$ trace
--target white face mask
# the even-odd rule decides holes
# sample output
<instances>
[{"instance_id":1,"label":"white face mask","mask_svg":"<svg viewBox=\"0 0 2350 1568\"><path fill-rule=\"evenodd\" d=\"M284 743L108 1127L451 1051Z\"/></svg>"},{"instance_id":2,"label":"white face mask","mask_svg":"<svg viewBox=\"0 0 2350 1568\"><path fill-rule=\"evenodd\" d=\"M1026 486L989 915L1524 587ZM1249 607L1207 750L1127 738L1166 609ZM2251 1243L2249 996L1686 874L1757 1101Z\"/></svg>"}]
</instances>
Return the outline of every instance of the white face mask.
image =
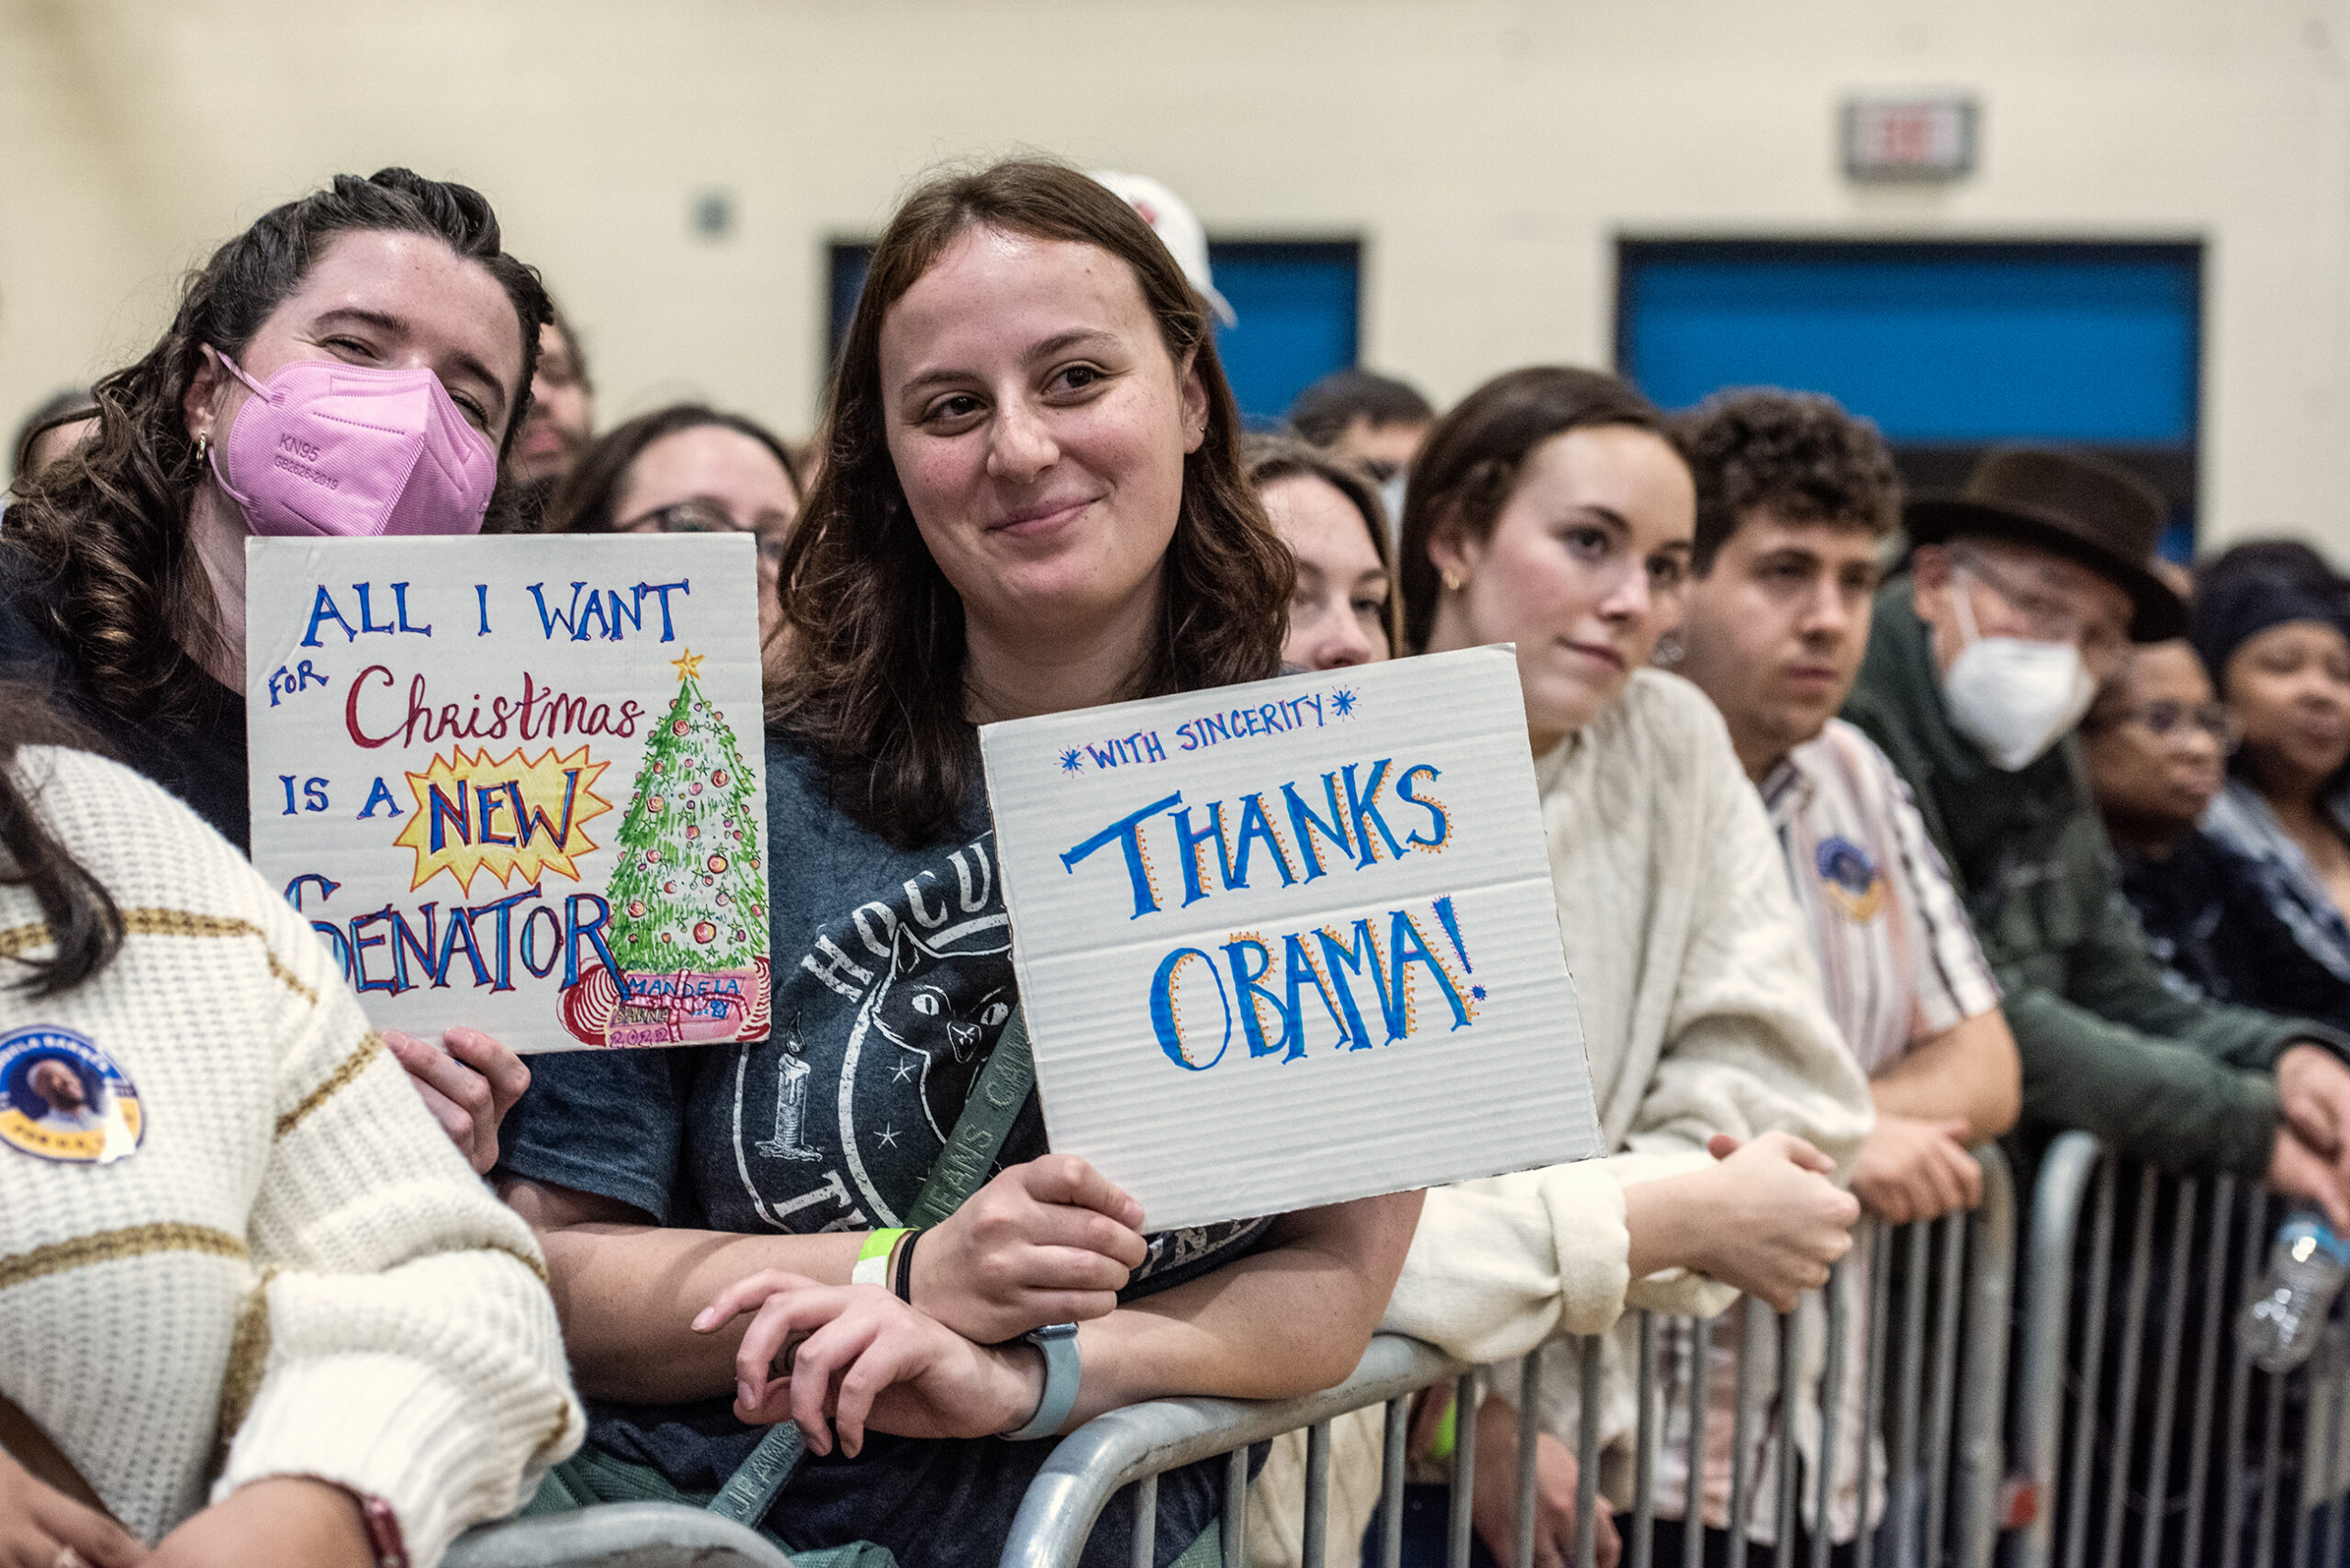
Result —
<instances>
[{"instance_id":1,"label":"white face mask","mask_svg":"<svg viewBox=\"0 0 2350 1568\"><path fill-rule=\"evenodd\" d=\"M1942 683L1953 726L1978 747L1996 767L2013 773L2030 766L2076 727L2095 699L2095 684L2075 644L1978 635L1971 607L1971 580L1963 568L1954 572L1952 584L1965 644Z\"/></svg>"}]
</instances>

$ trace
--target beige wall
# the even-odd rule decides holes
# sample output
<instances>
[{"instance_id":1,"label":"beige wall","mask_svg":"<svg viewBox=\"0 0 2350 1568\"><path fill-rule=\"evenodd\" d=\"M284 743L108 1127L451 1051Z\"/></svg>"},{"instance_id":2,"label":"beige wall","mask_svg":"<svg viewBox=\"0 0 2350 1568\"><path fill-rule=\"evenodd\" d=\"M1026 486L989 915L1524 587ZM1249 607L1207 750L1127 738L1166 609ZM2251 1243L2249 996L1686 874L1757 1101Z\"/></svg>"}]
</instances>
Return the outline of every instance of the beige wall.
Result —
<instances>
[{"instance_id":1,"label":"beige wall","mask_svg":"<svg viewBox=\"0 0 2350 1568\"><path fill-rule=\"evenodd\" d=\"M1188 196L1217 233L1360 233L1368 245L1365 357L1453 397L1494 370L1540 358L1603 362L1610 345L1612 240L1620 233L2200 237L2210 242L2205 399L2206 537L2303 531L2350 560L2350 520L2333 476L2350 433L2350 334L2342 284L2350 239L2350 18L2343 5L2240 0L0 0L0 417L143 349L163 320L174 275L223 235L332 170L400 162L479 185L590 335L608 418L697 392L801 432L812 420L823 345L823 241L873 230L905 182L936 160L1033 147L1157 174ZM1982 172L1951 190L1862 190L1837 173L1833 117L1848 91L1926 86L1974 91L1986 109ZM733 194L739 226L719 244L688 233L688 202L708 186Z\"/></svg>"}]
</instances>

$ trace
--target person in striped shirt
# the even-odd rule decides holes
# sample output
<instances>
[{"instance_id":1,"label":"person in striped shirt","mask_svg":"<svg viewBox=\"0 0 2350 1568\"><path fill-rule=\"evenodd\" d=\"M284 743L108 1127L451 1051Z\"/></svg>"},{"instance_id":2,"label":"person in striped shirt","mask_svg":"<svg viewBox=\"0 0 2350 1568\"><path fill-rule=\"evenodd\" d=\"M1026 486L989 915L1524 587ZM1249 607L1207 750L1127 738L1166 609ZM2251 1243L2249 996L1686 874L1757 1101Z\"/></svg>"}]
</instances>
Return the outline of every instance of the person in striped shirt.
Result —
<instances>
[{"instance_id":1,"label":"person in striped shirt","mask_svg":"<svg viewBox=\"0 0 2350 1568\"><path fill-rule=\"evenodd\" d=\"M1676 668L1714 700L1781 840L1796 897L1815 941L1831 1015L1871 1084L1877 1119L1855 1167L1852 1190L1872 1214L1897 1225L1971 1207L1980 1200L1980 1172L1967 1148L2004 1134L2018 1114L2020 1067L1993 976L1913 802L1887 757L1857 729L1836 718L1865 654L1882 543L1898 525L1901 487L1876 429L1820 396L1743 390L1718 396L1689 414L1680 431L1699 497L1692 581ZM1864 1252L1841 1274L1852 1317L1830 1535L1839 1544L1853 1540L1858 1521L1860 1357L1865 1346ZM1730 1422L1715 1422L1705 1490L1709 1536L1728 1526ZM1814 1369L1824 1356L1824 1315L1815 1299L1794 1320L1802 1361ZM1735 1323L1715 1336L1717 1408L1735 1399ZM1660 1475L1659 1511L1680 1512L1686 1475ZM1817 1412L1795 1412L1799 1450L1817 1461ZM1667 1471L1686 1451L1667 1438ZM1769 1539L1768 1508L1748 1533Z\"/></svg>"}]
</instances>

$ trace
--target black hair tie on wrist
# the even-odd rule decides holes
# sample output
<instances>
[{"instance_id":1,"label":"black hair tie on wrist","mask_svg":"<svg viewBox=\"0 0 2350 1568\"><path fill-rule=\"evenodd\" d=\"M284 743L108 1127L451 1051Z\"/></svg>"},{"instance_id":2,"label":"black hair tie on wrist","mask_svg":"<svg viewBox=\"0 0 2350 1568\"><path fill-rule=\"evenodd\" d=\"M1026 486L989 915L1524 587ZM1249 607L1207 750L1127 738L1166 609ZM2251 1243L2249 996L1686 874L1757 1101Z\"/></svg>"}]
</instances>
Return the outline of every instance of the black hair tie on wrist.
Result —
<instances>
[{"instance_id":1,"label":"black hair tie on wrist","mask_svg":"<svg viewBox=\"0 0 2350 1568\"><path fill-rule=\"evenodd\" d=\"M923 1232L918 1228L909 1230L899 1247L897 1264L892 1283L892 1290L899 1299L911 1305L911 1260L916 1242Z\"/></svg>"}]
</instances>

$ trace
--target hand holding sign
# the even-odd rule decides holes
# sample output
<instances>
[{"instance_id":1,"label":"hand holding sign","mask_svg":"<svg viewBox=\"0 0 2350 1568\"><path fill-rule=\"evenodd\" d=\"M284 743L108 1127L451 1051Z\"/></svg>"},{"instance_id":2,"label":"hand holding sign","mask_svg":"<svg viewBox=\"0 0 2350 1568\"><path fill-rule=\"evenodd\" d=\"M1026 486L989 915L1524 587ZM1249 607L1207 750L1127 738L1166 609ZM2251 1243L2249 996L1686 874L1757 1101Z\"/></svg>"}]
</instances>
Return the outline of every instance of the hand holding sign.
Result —
<instances>
[{"instance_id":1,"label":"hand holding sign","mask_svg":"<svg viewBox=\"0 0 2350 1568\"><path fill-rule=\"evenodd\" d=\"M396 1030L382 1031L384 1044L410 1077L432 1114L477 1174L487 1175L498 1162L499 1129L506 1114L528 1089L532 1074L517 1054L491 1036L472 1029L453 1028L443 1032L442 1048Z\"/></svg>"},{"instance_id":2,"label":"hand holding sign","mask_svg":"<svg viewBox=\"0 0 2350 1568\"><path fill-rule=\"evenodd\" d=\"M1300 1208L1580 1158L1600 1148L1572 988L1563 962L1513 658L1507 649L1483 649L986 726L980 732L1019 975L1053 1147L1082 1158L1142 1204L1154 1232Z\"/></svg>"}]
</instances>

